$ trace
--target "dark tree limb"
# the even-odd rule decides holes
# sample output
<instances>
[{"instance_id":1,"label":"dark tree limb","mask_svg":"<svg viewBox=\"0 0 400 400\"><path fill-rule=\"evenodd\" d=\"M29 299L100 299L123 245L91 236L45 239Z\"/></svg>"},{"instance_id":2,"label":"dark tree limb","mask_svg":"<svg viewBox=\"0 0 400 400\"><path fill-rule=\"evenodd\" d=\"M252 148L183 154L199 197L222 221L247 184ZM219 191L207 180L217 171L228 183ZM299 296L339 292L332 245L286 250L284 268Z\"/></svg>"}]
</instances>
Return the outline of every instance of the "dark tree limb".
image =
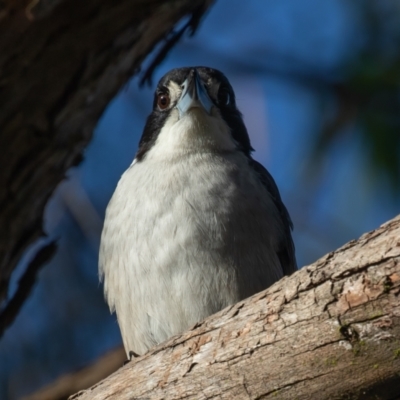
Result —
<instances>
[{"instance_id":1,"label":"dark tree limb","mask_svg":"<svg viewBox=\"0 0 400 400\"><path fill-rule=\"evenodd\" d=\"M188 331L171 339L131 362L106 379L89 389L69 398L78 400L131 399L321 399L396 399L400 397L400 216L371 232L366 234L290 276L284 278L265 291L211 316Z\"/></svg>"},{"instance_id":2,"label":"dark tree limb","mask_svg":"<svg viewBox=\"0 0 400 400\"><path fill-rule=\"evenodd\" d=\"M57 247L56 243L53 241L42 246L35 256L29 263L24 273L18 283L18 287L15 293L4 309L0 313L0 338L1 338L6 328L11 325L18 314L28 296L29 296L36 281L38 273L43 266L52 258L56 251Z\"/></svg>"},{"instance_id":3,"label":"dark tree limb","mask_svg":"<svg viewBox=\"0 0 400 400\"><path fill-rule=\"evenodd\" d=\"M183 17L192 17L192 29L196 28L198 21L214 0L21 0L15 1L0 1L0 188L0 224L1 228L0 245L0 307L4 307L11 275L22 255L30 244L42 236L42 218L45 205L57 185L64 177L66 170L80 162L83 150L90 140L94 127L108 103L135 72L157 43L164 38Z\"/></svg>"}]
</instances>

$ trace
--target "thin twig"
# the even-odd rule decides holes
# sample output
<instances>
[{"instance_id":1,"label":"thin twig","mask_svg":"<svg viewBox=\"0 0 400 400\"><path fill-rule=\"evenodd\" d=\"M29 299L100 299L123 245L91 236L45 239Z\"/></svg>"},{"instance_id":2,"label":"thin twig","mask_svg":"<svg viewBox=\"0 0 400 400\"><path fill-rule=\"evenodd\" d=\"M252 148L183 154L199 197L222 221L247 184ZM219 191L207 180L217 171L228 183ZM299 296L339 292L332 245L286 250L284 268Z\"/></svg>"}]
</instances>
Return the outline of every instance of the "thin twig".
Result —
<instances>
[{"instance_id":1,"label":"thin twig","mask_svg":"<svg viewBox=\"0 0 400 400\"><path fill-rule=\"evenodd\" d=\"M214 0L206 0L202 5L195 9L191 16L190 20L178 31L172 31L171 36L166 38L166 42L165 43L149 66L144 73L140 81L139 86L143 87L142 86L147 83L150 86L152 83L152 78L155 70L161 63L165 58L168 53L176 44L181 38L186 31L190 30L189 35L192 36L194 35L197 29L204 14Z\"/></svg>"}]
</instances>

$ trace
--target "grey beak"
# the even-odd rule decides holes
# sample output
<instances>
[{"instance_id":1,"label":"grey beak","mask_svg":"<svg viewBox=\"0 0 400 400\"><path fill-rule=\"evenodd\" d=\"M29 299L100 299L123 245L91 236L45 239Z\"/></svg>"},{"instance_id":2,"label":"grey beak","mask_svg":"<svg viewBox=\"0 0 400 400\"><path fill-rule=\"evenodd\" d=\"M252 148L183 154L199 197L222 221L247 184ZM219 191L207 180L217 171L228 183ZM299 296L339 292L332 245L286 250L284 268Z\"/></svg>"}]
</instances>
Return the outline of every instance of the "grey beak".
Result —
<instances>
[{"instance_id":1,"label":"grey beak","mask_svg":"<svg viewBox=\"0 0 400 400\"><path fill-rule=\"evenodd\" d=\"M209 114L211 113L211 109L213 104L202 82L198 73L194 68L190 72L188 77L183 84L183 88L181 96L176 106L179 111L179 117L181 118L192 108L202 108Z\"/></svg>"}]
</instances>

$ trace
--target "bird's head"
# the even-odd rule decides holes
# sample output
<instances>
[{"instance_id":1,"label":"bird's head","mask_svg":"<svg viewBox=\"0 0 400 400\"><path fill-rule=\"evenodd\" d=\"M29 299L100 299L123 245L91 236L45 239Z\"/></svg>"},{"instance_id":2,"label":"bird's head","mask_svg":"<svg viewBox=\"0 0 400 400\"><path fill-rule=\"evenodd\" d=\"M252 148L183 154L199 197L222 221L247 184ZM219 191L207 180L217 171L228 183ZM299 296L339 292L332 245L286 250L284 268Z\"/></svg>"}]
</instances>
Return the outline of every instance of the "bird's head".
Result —
<instances>
[{"instance_id":1,"label":"bird's head","mask_svg":"<svg viewBox=\"0 0 400 400\"><path fill-rule=\"evenodd\" d=\"M137 162L147 157L173 156L177 154L200 152L234 151L239 150L249 156L252 150L248 134L241 115L236 105L235 94L226 76L218 70L206 67L186 67L172 70L165 75L159 82L155 92L152 112L147 120L136 157Z\"/></svg>"}]
</instances>

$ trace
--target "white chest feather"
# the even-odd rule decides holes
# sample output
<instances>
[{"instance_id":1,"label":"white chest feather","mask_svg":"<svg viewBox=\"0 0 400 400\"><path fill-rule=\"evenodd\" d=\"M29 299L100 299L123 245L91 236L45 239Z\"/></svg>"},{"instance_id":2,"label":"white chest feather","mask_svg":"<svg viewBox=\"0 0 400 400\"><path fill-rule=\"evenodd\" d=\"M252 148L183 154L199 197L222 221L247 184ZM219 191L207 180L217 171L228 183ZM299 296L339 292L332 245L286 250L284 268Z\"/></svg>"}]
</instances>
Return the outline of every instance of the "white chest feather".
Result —
<instances>
[{"instance_id":1,"label":"white chest feather","mask_svg":"<svg viewBox=\"0 0 400 400\"><path fill-rule=\"evenodd\" d=\"M145 159L132 165L123 175L108 207L101 241L100 260L100 271L104 276L106 297L111 308L116 310L126 351L132 350L141 355L149 348L173 335L183 331L207 316L219 310L267 287L283 275L276 253L278 243L283 235L277 211L267 191L261 185L248 166L246 157L239 151L201 152L182 151L173 157L162 157L155 154L156 146Z\"/></svg>"}]
</instances>

